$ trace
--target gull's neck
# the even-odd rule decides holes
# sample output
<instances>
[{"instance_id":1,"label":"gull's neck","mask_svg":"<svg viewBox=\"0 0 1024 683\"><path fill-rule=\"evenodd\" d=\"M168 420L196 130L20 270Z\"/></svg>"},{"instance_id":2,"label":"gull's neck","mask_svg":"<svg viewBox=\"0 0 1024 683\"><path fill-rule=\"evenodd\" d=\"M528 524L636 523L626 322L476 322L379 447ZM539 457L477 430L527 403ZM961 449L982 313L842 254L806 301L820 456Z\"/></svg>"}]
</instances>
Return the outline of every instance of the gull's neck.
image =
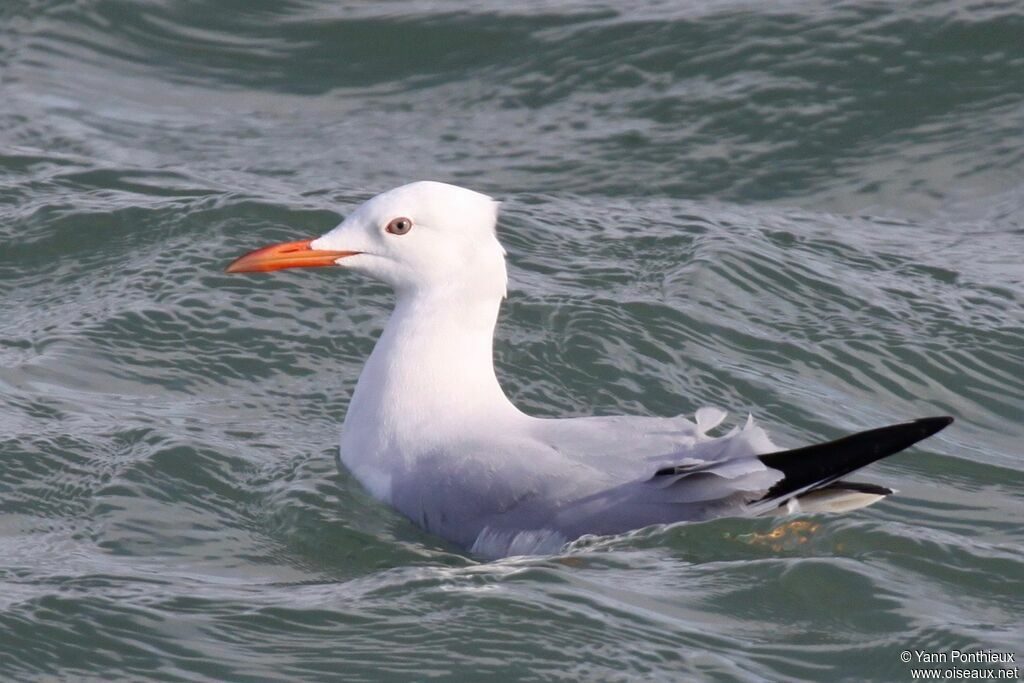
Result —
<instances>
[{"instance_id":1,"label":"gull's neck","mask_svg":"<svg viewBox=\"0 0 1024 683\"><path fill-rule=\"evenodd\" d=\"M405 457L432 444L440 445L454 436L492 429L498 423L523 415L510 402L499 385L493 366L493 335L502 295L476 292L470 287L405 291L398 294L396 306L362 372L345 419L342 437L342 459Z\"/></svg>"}]
</instances>

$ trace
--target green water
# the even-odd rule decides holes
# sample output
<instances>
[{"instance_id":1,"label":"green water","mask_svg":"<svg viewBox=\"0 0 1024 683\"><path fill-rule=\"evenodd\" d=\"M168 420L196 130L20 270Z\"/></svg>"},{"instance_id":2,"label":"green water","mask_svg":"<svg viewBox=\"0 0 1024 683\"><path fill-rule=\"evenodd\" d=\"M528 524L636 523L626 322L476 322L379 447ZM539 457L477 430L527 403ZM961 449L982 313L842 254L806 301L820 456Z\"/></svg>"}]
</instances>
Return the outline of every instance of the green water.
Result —
<instances>
[{"instance_id":1,"label":"green water","mask_svg":"<svg viewBox=\"0 0 1024 683\"><path fill-rule=\"evenodd\" d=\"M901 650L1024 650L1024 6L1010 2L785 3L523 3L119 0L13 1L0 9L0 679L21 681L485 680L911 680ZM769 520L721 520L594 541L555 557L482 562L435 539L369 497L335 462L338 429L357 376L391 305L383 286L328 269L258 278L223 275L224 264L251 247L324 233L369 195L421 177L460 183L504 200L499 232L509 252L511 284L495 344L499 376L518 405L538 415L679 414L718 404L740 421L751 411L785 447L922 415L954 414L952 428L859 476L900 490L898 495L847 517L803 517L800 528Z\"/></svg>"}]
</instances>

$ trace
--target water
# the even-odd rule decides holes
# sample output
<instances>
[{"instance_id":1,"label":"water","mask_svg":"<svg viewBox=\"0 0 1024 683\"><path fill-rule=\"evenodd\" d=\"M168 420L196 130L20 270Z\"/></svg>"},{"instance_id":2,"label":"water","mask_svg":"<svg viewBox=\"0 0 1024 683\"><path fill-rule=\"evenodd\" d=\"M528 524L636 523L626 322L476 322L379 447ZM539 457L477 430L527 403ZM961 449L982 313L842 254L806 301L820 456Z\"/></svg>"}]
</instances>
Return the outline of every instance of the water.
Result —
<instances>
[{"instance_id":1,"label":"water","mask_svg":"<svg viewBox=\"0 0 1024 683\"><path fill-rule=\"evenodd\" d=\"M1024 260L1024 8L1012 2L787 3L574 3L246 1L13 1L0 8L0 672L5 680L371 680L519 678L582 680L910 680L901 650L989 649L1021 652L1024 597ZM368 195L420 177L465 184L505 200L499 231L509 251L512 284L497 338L498 373L518 405L538 415L689 413L709 403L759 417L781 445L792 446L904 418L949 413L956 425L860 477L899 488L899 495L852 516L803 518L797 527L770 520L722 520L595 541L558 557L479 562L376 503L334 463L338 429L357 375L390 306L387 290L348 273L323 270L258 278L222 275L226 262L257 245L323 233Z\"/></svg>"}]
</instances>

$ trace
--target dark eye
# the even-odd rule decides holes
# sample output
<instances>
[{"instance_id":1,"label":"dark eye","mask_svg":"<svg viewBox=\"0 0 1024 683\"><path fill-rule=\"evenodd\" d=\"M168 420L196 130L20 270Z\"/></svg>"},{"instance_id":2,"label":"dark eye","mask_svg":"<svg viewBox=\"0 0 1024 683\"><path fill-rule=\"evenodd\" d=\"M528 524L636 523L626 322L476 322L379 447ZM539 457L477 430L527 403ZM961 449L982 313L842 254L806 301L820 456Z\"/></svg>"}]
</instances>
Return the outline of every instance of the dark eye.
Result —
<instances>
[{"instance_id":1,"label":"dark eye","mask_svg":"<svg viewBox=\"0 0 1024 683\"><path fill-rule=\"evenodd\" d=\"M386 232L396 235L403 235L408 233L412 227L412 223L411 219L404 217L399 217L391 220L386 227Z\"/></svg>"}]
</instances>

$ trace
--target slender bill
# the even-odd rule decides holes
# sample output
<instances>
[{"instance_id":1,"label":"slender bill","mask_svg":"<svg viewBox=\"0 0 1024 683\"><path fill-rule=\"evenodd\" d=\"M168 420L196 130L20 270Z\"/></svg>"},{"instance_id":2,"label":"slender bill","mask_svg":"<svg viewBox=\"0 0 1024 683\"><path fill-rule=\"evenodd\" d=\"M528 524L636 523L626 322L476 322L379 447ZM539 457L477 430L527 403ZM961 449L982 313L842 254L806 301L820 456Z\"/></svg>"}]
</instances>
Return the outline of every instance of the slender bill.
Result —
<instances>
[{"instance_id":1,"label":"slender bill","mask_svg":"<svg viewBox=\"0 0 1024 683\"><path fill-rule=\"evenodd\" d=\"M322 267L335 265L338 259L358 254L361 252L351 251L317 250L310 247L315 238L272 245L255 250L240 257L231 263L226 269L226 273L265 272L289 268L306 267Z\"/></svg>"}]
</instances>

